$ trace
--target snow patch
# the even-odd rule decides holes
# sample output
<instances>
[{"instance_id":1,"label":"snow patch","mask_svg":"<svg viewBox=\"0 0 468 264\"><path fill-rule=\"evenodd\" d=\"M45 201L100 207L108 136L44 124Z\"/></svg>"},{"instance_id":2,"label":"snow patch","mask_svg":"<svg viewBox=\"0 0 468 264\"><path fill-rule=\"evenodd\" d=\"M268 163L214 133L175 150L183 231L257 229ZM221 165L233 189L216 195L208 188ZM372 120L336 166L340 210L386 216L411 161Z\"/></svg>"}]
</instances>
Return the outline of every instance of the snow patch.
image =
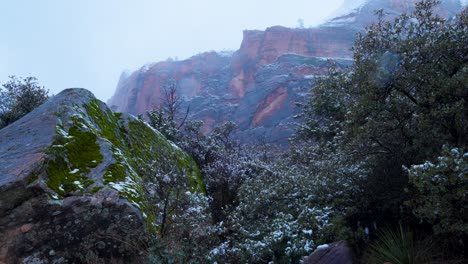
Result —
<instances>
[{"instance_id":1,"label":"snow patch","mask_svg":"<svg viewBox=\"0 0 468 264\"><path fill-rule=\"evenodd\" d=\"M63 138L68 139L72 139L73 137L74 136L70 136L66 131L61 128L62 127L57 126L57 133L63 137Z\"/></svg>"},{"instance_id":2,"label":"snow patch","mask_svg":"<svg viewBox=\"0 0 468 264\"><path fill-rule=\"evenodd\" d=\"M144 65L140 68L140 72L146 73L144 72L146 72L153 67L156 63L149 63Z\"/></svg>"},{"instance_id":3,"label":"snow patch","mask_svg":"<svg viewBox=\"0 0 468 264\"><path fill-rule=\"evenodd\" d=\"M219 56L224 57L232 57L235 51L231 50L224 50L216 52Z\"/></svg>"},{"instance_id":4,"label":"snow patch","mask_svg":"<svg viewBox=\"0 0 468 264\"><path fill-rule=\"evenodd\" d=\"M83 187L80 181L75 181L73 182L79 189L83 189Z\"/></svg>"},{"instance_id":5,"label":"snow patch","mask_svg":"<svg viewBox=\"0 0 468 264\"><path fill-rule=\"evenodd\" d=\"M320 250L329 248L329 245L328 244L325 244L317 246L317 248L315 249Z\"/></svg>"},{"instance_id":6,"label":"snow patch","mask_svg":"<svg viewBox=\"0 0 468 264\"><path fill-rule=\"evenodd\" d=\"M330 14L330 16L326 19L329 23L332 19L349 15L350 14L357 11L368 2L370 1L368 0L345 0L343 4L337 10ZM340 19L340 22L344 21Z\"/></svg>"},{"instance_id":7,"label":"snow patch","mask_svg":"<svg viewBox=\"0 0 468 264\"><path fill-rule=\"evenodd\" d=\"M166 173L163 178L163 182L168 183L172 182L171 181L171 179Z\"/></svg>"}]
</instances>

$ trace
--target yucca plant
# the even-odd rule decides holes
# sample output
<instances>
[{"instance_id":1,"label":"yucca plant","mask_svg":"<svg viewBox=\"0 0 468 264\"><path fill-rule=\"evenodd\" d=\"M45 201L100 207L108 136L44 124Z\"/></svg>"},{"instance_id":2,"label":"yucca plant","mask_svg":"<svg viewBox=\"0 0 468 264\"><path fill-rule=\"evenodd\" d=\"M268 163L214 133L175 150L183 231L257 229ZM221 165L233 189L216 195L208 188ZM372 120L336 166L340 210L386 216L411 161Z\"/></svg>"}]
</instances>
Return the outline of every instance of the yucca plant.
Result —
<instances>
[{"instance_id":1,"label":"yucca plant","mask_svg":"<svg viewBox=\"0 0 468 264\"><path fill-rule=\"evenodd\" d=\"M416 241L413 232L406 228L405 228L400 224L397 229L386 228L379 232L377 242L369 246L364 258L364 263L381 264L388 262L394 264L416 264L427 263L435 256L435 252L433 249L433 244L428 240L424 241Z\"/></svg>"}]
</instances>

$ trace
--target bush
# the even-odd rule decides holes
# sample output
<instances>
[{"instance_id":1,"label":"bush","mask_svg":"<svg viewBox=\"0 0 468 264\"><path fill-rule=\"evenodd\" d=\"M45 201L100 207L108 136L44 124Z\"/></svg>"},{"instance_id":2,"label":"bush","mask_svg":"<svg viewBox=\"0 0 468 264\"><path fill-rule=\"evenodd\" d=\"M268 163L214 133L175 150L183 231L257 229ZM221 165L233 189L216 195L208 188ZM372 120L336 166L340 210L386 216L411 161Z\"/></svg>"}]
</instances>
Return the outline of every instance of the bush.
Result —
<instances>
[{"instance_id":1,"label":"bush","mask_svg":"<svg viewBox=\"0 0 468 264\"><path fill-rule=\"evenodd\" d=\"M49 91L37 84L37 78L33 77L24 77L24 78L13 76L9 76L10 80L2 85L4 87L0 89L0 129L14 122L30 112L45 102L48 98Z\"/></svg>"},{"instance_id":2,"label":"bush","mask_svg":"<svg viewBox=\"0 0 468 264\"><path fill-rule=\"evenodd\" d=\"M418 165L413 165L409 168L405 168L411 185L412 199L406 203L417 217L422 221L429 223L432 227L435 234L442 235L447 235L468 236L468 196L465 194L468 189L468 152L460 148L452 148L444 146L441 154L434 163L429 161Z\"/></svg>"}]
</instances>

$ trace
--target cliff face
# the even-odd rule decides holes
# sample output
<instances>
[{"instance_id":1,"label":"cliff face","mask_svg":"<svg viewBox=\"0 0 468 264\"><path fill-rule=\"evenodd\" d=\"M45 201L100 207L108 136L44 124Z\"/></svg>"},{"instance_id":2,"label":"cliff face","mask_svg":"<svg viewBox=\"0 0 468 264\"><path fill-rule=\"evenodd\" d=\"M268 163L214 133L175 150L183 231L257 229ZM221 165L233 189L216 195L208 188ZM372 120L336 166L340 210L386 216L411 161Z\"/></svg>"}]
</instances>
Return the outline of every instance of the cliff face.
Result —
<instances>
[{"instance_id":1,"label":"cliff face","mask_svg":"<svg viewBox=\"0 0 468 264\"><path fill-rule=\"evenodd\" d=\"M232 54L221 54L214 52L204 53L182 61L165 61L144 67L128 76L121 76L115 95L108 102L114 110L135 114L143 114L148 110L160 105L164 96L164 87L173 80L176 82L179 97L184 99L182 107L190 106L190 118L204 121L203 132L209 132L216 126L228 121L235 121L239 126L238 136L243 140L264 137L272 141L280 140L284 141L291 133L289 122L293 121L290 117L296 112L295 103L310 87L313 76L326 73L327 61L324 57L338 58L338 64L344 66L349 64L350 50L354 32L338 28L292 29L278 26L262 31L244 31L244 37L240 49Z\"/></svg>"},{"instance_id":2,"label":"cliff face","mask_svg":"<svg viewBox=\"0 0 468 264\"><path fill-rule=\"evenodd\" d=\"M95 99L91 93L83 89L68 89L54 97L46 103L16 122L0 130L0 263L135 263L146 258L141 245L146 241L148 229L147 223L152 222L151 207L145 198L142 169L148 164L155 168L163 164L184 173L193 186L191 190L202 189L196 165L190 157L140 120L126 114L115 114L103 103Z\"/></svg>"},{"instance_id":3,"label":"cliff face","mask_svg":"<svg viewBox=\"0 0 468 264\"><path fill-rule=\"evenodd\" d=\"M318 27L305 29L294 29L277 26L268 28L264 31L256 30L244 30L243 40L239 49L231 55L221 54L214 52L204 53L182 61L166 61L146 66L128 76L122 76L114 96L108 102L118 111L141 114L161 104L162 91L170 80L176 80L179 96L184 99L184 106L190 105L190 118L204 121L204 131L209 132L215 126L227 121L235 121L239 126L238 137L242 140L257 139L264 136L267 141L284 141L291 133L291 117L298 111L294 105L312 87L314 77L325 73L327 69L326 58L335 60L339 67L345 67L351 63L352 53L350 49L353 43L355 34L375 19L374 10L384 7L390 18L414 8L415 0L388 0L366 1L346 1L343 8L337 12L335 17ZM446 0L437 12L445 16L451 16L461 9L459 0Z\"/></svg>"}]
</instances>

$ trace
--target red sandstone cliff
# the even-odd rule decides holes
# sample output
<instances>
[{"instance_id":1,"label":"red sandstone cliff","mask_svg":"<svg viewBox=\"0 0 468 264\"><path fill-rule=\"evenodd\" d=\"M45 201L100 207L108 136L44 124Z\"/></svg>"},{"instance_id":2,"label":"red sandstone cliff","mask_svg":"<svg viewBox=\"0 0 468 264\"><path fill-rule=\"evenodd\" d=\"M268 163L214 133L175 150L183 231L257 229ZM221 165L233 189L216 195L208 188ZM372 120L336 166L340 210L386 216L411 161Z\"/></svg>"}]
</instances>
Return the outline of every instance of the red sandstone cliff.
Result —
<instances>
[{"instance_id":1,"label":"red sandstone cliff","mask_svg":"<svg viewBox=\"0 0 468 264\"><path fill-rule=\"evenodd\" d=\"M304 29L276 26L268 28L264 31L256 30L245 30L240 49L230 55L213 52L204 53L182 61L165 61L145 66L129 75L122 75L115 94L108 102L115 110L135 114L141 114L160 104L162 90L169 80L176 80L179 95L185 99L185 104L190 106L192 119L200 119L205 122L204 131L209 132L215 126L227 121L236 121L240 129L238 136L242 139L250 139L263 136L271 141L282 140L291 133L291 117L297 111L294 106L295 102L310 89L313 76L323 74L327 68L326 58L334 59L342 66L349 65L352 54L350 50L354 40L355 33L361 30L375 19L374 10L382 8L392 17L413 8L416 0L376 0L370 1L362 0L358 6L351 6L351 10L339 10L336 16L319 27ZM437 12L445 16L451 16L462 8L459 0L446 0Z\"/></svg>"}]
</instances>

